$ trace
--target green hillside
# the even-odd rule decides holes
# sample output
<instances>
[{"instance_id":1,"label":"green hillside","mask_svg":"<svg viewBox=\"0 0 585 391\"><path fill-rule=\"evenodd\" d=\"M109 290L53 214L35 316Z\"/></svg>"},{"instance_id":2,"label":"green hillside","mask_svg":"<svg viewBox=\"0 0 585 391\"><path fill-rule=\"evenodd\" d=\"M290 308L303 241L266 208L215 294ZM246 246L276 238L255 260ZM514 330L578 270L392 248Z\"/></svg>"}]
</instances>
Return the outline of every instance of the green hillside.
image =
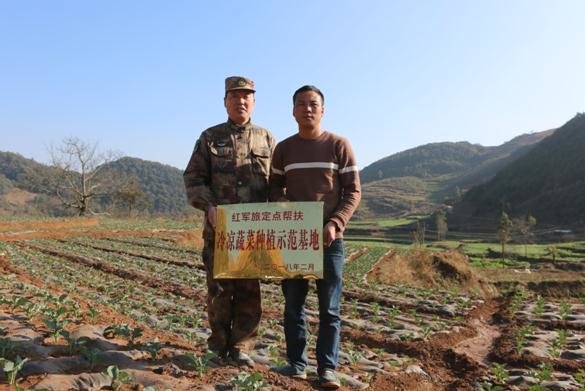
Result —
<instances>
[{"instance_id":1,"label":"green hillside","mask_svg":"<svg viewBox=\"0 0 585 391\"><path fill-rule=\"evenodd\" d=\"M128 177L134 177L138 178L140 189L144 192L148 211L152 213L169 214L181 214L186 212L190 208L187 202L182 175L182 171L174 167L156 162L142 160L137 158L128 157L124 157L110 164L109 168L116 172L124 175Z\"/></svg>"},{"instance_id":2,"label":"green hillside","mask_svg":"<svg viewBox=\"0 0 585 391\"><path fill-rule=\"evenodd\" d=\"M478 157L487 149L479 145L474 145L467 142L458 142L456 143L445 142L428 144L404 151L398 153L379 160L364 168L360 173L361 180L366 183L383 179L401 177L412 177L427 178L450 174L454 174L464 171L466 166L478 160Z\"/></svg>"},{"instance_id":3,"label":"green hillside","mask_svg":"<svg viewBox=\"0 0 585 391\"><path fill-rule=\"evenodd\" d=\"M55 195L52 183L54 171L51 167L11 152L0 152L0 214L9 215L19 215L23 214L60 216L72 214L73 211L65 209ZM124 183L133 178L137 184L140 193L135 210L140 213L176 215L186 213L192 209L187 204L182 177L182 173L179 169L159 163L147 161L135 158L125 157L111 163L106 167L109 171L108 176L120 183ZM94 200L92 204L94 211L102 213L123 213L126 209L116 198L115 190L113 182L104 183L102 187L112 194Z\"/></svg>"},{"instance_id":4,"label":"green hillside","mask_svg":"<svg viewBox=\"0 0 585 391\"><path fill-rule=\"evenodd\" d=\"M360 215L367 216L397 216L409 213L430 213L441 204L450 203L458 199L468 189L475 185L485 182L490 179L503 167L529 151L533 145L554 132L554 129L519 136L499 146L487 147L466 142L448 142L427 144L386 157L364 168L360 173L363 185L362 211Z\"/></svg>"},{"instance_id":5,"label":"green hillside","mask_svg":"<svg viewBox=\"0 0 585 391\"><path fill-rule=\"evenodd\" d=\"M454 210L454 215L462 219L468 217L494 219L503 209L513 216L532 214L540 224L557 225L561 224L572 225L582 225L585 221L585 114L578 114L553 134L536 145L525 154L504 168L491 180L470 190Z\"/></svg>"}]
</instances>

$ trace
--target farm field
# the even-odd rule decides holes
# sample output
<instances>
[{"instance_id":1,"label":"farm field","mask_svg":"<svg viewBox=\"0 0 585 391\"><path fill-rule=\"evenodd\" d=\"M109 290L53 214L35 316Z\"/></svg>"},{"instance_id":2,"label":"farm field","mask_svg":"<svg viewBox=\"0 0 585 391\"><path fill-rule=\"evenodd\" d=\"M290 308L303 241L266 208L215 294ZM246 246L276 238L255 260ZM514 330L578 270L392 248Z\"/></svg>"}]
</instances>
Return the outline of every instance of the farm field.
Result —
<instances>
[{"instance_id":1,"label":"farm field","mask_svg":"<svg viewBox=\"0 0 585 391\"><path fill-rule=\"evenodd\" d=\"M314 292L309 294L308 319L311 327L309 379L303 380L290 379L269 371L272 366L285 364L285 347L282 320L283 301L278 282L264 281L262 287L264 313L258 340L251 357L258 363L253 370L218 361L206 354L207 325L205 276L200 256L201 240L197 222L165 219L146 220L74 219L37 221L16 220L0 222L0 354L3 370L0 376L0 390L33 389L63 390L74 389L97 390L318 390L315 372L315 336L318 325L318 310ZM584 243L557 244L561 251L553 263L543 247L515 248L517 255L499 263L486 252L488 247L498 250L497 244L472 243L461 246L468 256L452 249L461 247L459 242L437 242L425 249L360 240L346 240L345 283L342 308L342 340L338 372L345 390L504 390L585 389L585 266ZM414 259L428 259L427 268L434 268L438 276L420 283L388 282L398 259L416 266ZM480 290L468 276L493 289Z\"/></svg>"}]
</instances>

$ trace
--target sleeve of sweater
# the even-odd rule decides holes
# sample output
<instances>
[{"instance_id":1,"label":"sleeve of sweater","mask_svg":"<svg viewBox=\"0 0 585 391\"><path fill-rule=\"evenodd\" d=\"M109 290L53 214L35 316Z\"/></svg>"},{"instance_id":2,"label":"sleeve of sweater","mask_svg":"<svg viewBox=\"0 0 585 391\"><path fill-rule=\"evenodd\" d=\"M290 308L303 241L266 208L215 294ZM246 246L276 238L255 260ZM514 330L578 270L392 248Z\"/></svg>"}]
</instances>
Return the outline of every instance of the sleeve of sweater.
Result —
<instances>
[{"instance_id":1,"label":"sleeve of sweater","mask_svg":"<svg viewBox=\"0 0 585 391\"><path fill-rule=\"evenodd\" d=\"M356 159L350 144L346 139L342 139L336 146L336 150L339 168L339 179L341 187L341 199L329 220L336 224L339 231L344 231L349 220L358 206L361 198L361 188L359 174Z\"/></svg>"}]
</instances>

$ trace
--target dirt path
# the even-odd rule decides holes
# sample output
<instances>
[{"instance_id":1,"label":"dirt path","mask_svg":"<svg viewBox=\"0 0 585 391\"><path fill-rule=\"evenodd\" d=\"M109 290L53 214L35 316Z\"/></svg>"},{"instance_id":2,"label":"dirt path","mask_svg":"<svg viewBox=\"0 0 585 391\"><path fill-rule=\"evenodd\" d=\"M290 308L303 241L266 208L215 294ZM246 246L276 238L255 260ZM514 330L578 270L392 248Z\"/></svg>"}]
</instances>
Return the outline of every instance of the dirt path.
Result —
<instances>
[{"instance_id":1,"label":"dirt path","mask_svg":"<svg viewBox=\"0 0 585 391\"><path fill-rule=\"evenodd\" d=\"M494 341L501 335L497 326L491 325L484 320L475 319L471 322L471 326L475 328L477 334L475 337L462 341L454 347L454 351L460 354L464 354L475 361L480 364L488 364L488 359L487 359Z\"/></svg>"}]
</instances>

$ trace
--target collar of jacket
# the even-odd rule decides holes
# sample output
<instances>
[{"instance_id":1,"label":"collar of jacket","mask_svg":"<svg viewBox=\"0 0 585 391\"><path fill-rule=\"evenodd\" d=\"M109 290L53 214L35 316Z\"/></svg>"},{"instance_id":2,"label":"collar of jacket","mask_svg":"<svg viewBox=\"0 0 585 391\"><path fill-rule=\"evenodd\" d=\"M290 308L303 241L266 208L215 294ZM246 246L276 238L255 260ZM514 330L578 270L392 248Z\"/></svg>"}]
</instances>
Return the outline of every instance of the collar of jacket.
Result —
<instances>
[{"instance_id":1,"label":"collar of jacket","mask_svg":"<svg viewBox=\"0 0 585 391\"><path fill-rule=\"evenodd\" d=\"M230 129L239 132L245 132L243 131L248 130L253 126L251 120L251 118L246 124L242 125L235 124L232 120L228 118L227 124Z\"/></svg>"}]
</instances>

